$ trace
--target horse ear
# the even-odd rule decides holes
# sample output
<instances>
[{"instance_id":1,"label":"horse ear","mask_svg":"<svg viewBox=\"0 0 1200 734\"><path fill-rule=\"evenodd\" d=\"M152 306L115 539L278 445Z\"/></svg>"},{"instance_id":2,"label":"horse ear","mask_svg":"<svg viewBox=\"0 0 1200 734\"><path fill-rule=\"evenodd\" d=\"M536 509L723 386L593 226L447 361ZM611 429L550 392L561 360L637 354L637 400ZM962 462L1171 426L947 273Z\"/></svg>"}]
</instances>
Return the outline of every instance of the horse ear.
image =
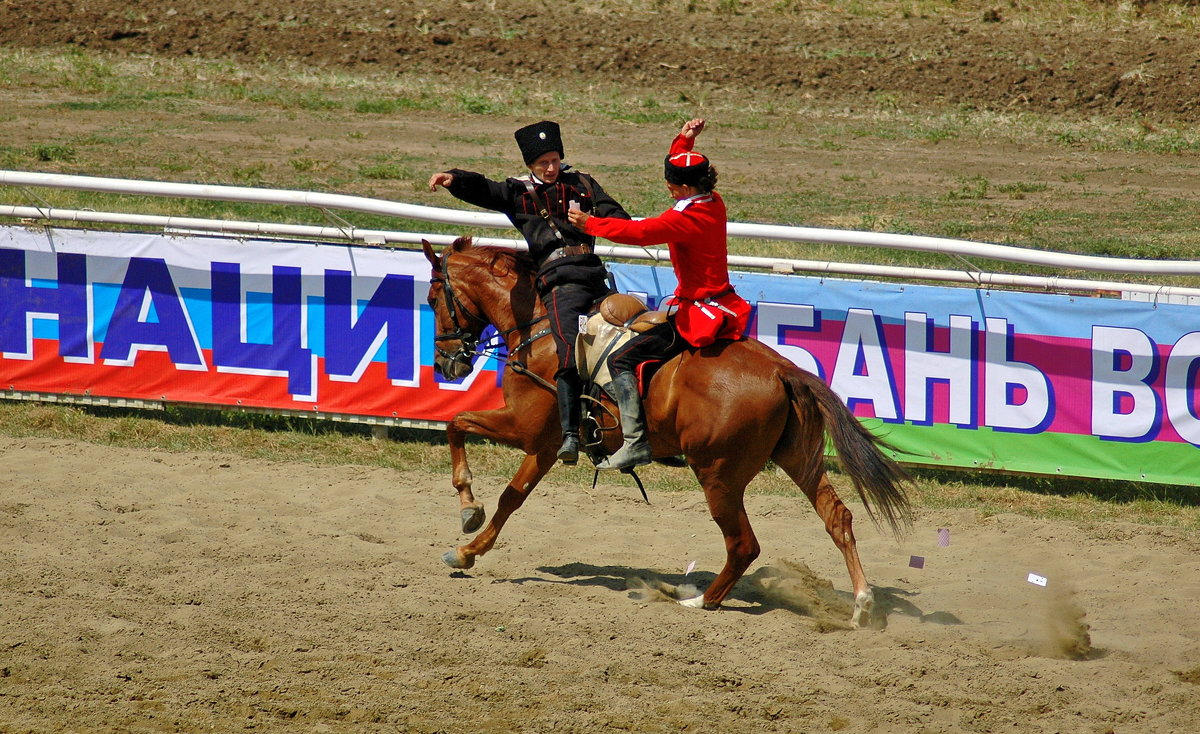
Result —
<instances>
[{"instance_id":1,"label":"horse ear","mask_svg":"<svg viewBox=\"0 0 1200 734\"><path fill-rule=\"evenodd\" d=\"M466 249L470 249L473 245L473 236L464 236L456 239L453 243L452 248L456 251L462 251Z\"/></svg>"},{"instance_id":2,"label":"horse ear","mask_svg":"<svg viewBox=\"0 0 1200 734\"><path fill-rule=\"evenodd\" d=\"M434 251L432 245L428 240L422 239L422 248L425 256L434 268L440 267L440 261L438 256Z\"/></svg>"}]
</instances>

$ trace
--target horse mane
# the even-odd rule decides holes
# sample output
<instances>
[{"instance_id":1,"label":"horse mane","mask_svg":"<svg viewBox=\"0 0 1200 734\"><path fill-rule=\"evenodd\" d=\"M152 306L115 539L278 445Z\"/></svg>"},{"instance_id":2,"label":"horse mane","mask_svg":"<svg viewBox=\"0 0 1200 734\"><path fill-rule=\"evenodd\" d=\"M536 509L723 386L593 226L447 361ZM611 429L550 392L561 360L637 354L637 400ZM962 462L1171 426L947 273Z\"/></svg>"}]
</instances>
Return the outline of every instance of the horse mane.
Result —
<instances>
[{"instance_id":1,"label":"horse mane","mask_svg":"<svg viewBox=\"0 0 1200 734\"><path fill-rule=\"evenodd\" d=\"M487 245L480 245L473 248L489 255L491 263L498 264L502 262L512 269L522 273L533 274L534 268L531 258L511 249Z\"/></svg>"},{"instance_id":2,"label":"horse mane","mask_svg":"<svg viewBox=\"0 0 1200 734\"><path fill-rule=\"evenodd\" d=\"M506 248L490 245L474 245L471 236L457 238L451 247L455 252L470 253L479 257L493 272L498 274L510 271L514 272L520 280L528 277L531 282L536 272L535 266L531 258L526 254Z\"/></svg>"}]
</instances>

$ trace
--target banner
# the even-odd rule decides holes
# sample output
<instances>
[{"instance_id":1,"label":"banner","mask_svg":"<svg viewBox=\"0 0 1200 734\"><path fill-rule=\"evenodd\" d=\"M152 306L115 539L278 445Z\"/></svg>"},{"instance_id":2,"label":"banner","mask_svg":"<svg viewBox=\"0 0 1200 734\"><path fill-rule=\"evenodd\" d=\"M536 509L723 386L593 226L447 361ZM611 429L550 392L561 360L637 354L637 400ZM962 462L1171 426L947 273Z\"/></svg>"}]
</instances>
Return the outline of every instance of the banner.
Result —
<instances>
[{"instance_id":1,"label":"banner","mask_svg":"<svg viewBox=\"0 0 1200 734\"><path fill-rule=\"evenodd\" d=\"M756 305L754 335L805 369L822 376L857 415L901 452L897 457L908 463L1069 476L1125 479L1187 485L1200 485L1200 412L1197 400L1197 373L1200 363L1200 308L1190 305L1068 295L741 273L733 273L737 292ZM616 266L624 289L641 292L653 303L670 294L675 282L670 269Z\"/></svg>"},{"instance_id":2,"label":"banner","mask_svg":"<svg viewBox=\"0 0 1200 734\"><path fill-rule=\"evenodd\" d=\"M0 390L127 398L443 422L462 411L490 409L501 406L495 359L478 359L480 368L459 384L444 383L432 370L432 316L425 304L430 266L419 252L265 240L0 227Z\"/></svg>"},{"instance_id":3,"label":"banner","mask_svg":"<svg viewBox=\"0 0 1200 734\"><path fill-rule=\"evenodd\" d=\"M443 423L461 411L499 408L501 371L495 358L479 357L476 371L459 383L446 383L432 373L433 318L425 303L430 267L420 252L260 239L0 227L0 390L244 407ZM823 377L861 419L900 450L899 459L909 463L1198 485L1200 331L1190 330L1199 312L1195 306L1064 295L856 281L771 274L733 273L735 287L756 309L751 332L797 364ZM671 267L611 264L619 287L660 305L675 287Z\"/></svg>"}]
</instances>

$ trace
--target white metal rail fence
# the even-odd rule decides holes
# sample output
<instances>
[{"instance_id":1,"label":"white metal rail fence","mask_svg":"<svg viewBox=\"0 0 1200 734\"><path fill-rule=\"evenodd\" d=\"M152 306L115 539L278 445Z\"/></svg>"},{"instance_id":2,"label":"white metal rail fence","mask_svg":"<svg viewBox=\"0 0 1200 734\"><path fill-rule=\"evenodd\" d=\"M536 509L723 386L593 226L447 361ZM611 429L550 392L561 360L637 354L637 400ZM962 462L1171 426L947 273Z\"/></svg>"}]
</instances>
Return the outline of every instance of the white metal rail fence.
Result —
<instances>
[{"instance_id":1,"label":"white metal rail fence","mask_svg":"<svg viewBox=\"0 0 1200 734\"><path fill-rule=\"evenodd\" d=\"M356 228L335 215L336 210L365 213L472 228L513 229L506 218L500 214L422 206L355 196L288 190L163 182L0 170L0 186L10 187L25 203L0 205L0 226L11 219L9 226L50 225L56 223L122 225L141 231L160 230L167 234L206 233L253 237L280 237L318 242L337 241L368 245L419 244L423 238L440 245L449 244L455 235ZM1123 298L1146 301L1200 304L1200 288L986 272L969 264L967 257L1097 272L1200 276L1200 262L1126 259L1076 255L943 238L759 224L729 223L729 235L736 237L905 249L946 254L961 260L965 267L955 270L730 255L730 267L788 273L874 277L959 283L980 287L1005 287L1055 292L1120 293ZM168 197L293 206L319 211L332 226L222 220L55 208L34 192L35 188L91 191L110 194ZM167 407L165 402L59 394L9 392L0 394L4 398L159 409ZM392 426L438 429L446 426L441 422L322 413L322 419L370 424L379 436ZM666 262L667 250L601 244L597 251L607 257ZM524 250L524 241L508 238L475 237L477 243ZM311 413L213 405L217 408L313 417Z\"/></svg>"},{"instance_id":2,"label":"white metal rail fence","mask_svg":"<svg viewBox=\"0 0 1200 734\"><path fill-rule=\"evenodd\" d=\"M735 268L764 269L781 273L801 272L963 283L983 287L1015 287L1048 291L1119 292L1136 299L1200 303L1200 288L988 272L969 265L968 257L1092 272L1161 275L1200 275L1199 261L1147 260L1081 255L935 237L733 222L727 229L732 237L903 249L945 254L959 258L966 267L956 270L730 255L728 264ZM423 206L355 196L291 190L133 180L59 174L0 170L0 184L22 188L30 200L37 200L28 187L306 207L327 213L337 210L393 216L402 219L475 227L512 230L508 219L500 214ZM117 224L155 228L357 242L375 246L389 243L418 244L425 238L436 244L448 244L455 236L354 228L350 225L326 226L234 221L108 212L56 209L42 203L0 206L0 216L24 221ZM666 261L666 249L600 245L597 252L608 257ZM475 238L481 244L523 249L524 241L502 238Z\"/></svg>"}]
</instances>

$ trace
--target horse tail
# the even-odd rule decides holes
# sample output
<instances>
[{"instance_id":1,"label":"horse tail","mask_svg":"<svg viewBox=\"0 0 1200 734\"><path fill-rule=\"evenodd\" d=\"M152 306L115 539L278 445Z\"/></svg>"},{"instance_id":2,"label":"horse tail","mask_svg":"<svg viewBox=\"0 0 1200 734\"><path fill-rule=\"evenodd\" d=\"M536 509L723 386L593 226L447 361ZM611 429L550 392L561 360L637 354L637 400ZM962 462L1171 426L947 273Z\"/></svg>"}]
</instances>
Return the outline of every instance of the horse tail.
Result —
<instances>
[{"instance_id":1,"label":"horse tail","mask_svg":"<svg viewBox=\"0 0 1200 734\"><path fill-rule=\"evenodd\" d=\"M806 417L804 403L813 402L822 420L824 431L831 439L841 466L850 477L872 521L879 527L881 515L896 537L911 526L911 507L905 490L913 480L906 471L882 450L894 448L868 430L824 381L810 373L797 368L788 371L783 378L796 417L802 426ZM823 451L823 440L818 451Z\"/></svg>"}]
</instances>

